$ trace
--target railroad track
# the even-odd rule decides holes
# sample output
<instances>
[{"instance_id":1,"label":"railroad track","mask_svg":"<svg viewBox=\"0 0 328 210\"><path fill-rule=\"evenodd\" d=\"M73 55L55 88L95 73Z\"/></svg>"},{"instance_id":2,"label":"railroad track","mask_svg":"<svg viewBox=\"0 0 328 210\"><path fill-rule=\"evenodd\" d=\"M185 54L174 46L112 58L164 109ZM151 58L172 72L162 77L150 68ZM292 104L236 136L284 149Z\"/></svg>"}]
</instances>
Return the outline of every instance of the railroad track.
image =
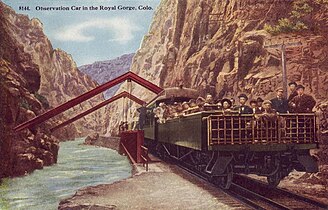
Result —
<instances>
[{"instance_id":1,"label":"railroad track","mask_svg":"<svg viewBox=\"0 0 328 210\"><path fill-rule=\"evenodd\" d=\"M234 181L233 179L234 185L249 190L252 194L256 194L259 198L264 197L272 202L273 205L280 204L276 206L279 209L328 209L328 205L309 198L305 197L283 189L279 188L272 188L267 184L263 182L247 177L239 175L235 175Z\"/></svg>"},{"instance_id":2,"label":"railroad track","mask_svg":"<svg viewBox=\"0 0 328 210\"><path fill-rule=\"evenodd\" d=\"M283 209L281 210L290 209L328 209L328 205L319 202L309 198L301 196L283 189L277 188L272 188L266 183L243 176L234 174L235 178L229 190L221 189L222 191L236 199L242 203L246 206L252 209L264 210L271 209ZM190 174L204 180L208 181L210 179L206 173L201 173L192 169L187 165L183 163L179 162L178 166ZM216 184L212 183L210 184L218 187Z\"/></svg>"}]
</instances>

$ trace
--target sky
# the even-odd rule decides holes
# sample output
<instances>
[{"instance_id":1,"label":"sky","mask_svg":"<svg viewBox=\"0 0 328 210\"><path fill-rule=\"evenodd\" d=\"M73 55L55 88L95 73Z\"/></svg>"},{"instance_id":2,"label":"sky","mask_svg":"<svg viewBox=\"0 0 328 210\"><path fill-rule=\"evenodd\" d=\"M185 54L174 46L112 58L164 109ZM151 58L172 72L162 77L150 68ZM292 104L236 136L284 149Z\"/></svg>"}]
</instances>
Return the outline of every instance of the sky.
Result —
<instances>
[{"instance_id":1,"label":"sky","mask_svg":"<svg viewBox=\"0 0 328 210\"><path fill-rule=\"evenodd\" d=\"M60 48L72 55L78 66L104 60L112 59L128 53L136 52L139 48L143 37L148 31L153 15L161 0L1 0L6 4L12 7L17 13L26 14L31 18L38 18L43 24L44 31L46 35L50 40L54 48ZM45 7L68 7L70 10L39 10ZM28 11L23 9L27 7L31 9ZM134 6L136 10L128 10ZM117 10L107 10L111 7ZM19 7L24 7L20 11Z\"/></svg>"}]
</instances>

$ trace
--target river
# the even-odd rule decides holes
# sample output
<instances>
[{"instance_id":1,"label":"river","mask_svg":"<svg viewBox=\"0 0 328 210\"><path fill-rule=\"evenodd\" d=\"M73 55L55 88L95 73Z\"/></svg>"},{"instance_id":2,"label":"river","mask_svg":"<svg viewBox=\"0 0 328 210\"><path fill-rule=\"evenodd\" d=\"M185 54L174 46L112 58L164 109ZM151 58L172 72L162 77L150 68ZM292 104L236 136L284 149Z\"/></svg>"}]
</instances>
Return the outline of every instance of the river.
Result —
<instances>
[{"instance_id":1,"label":"river","mask_svg":"<svg viewBox=\"0 0 328 210\"><path fill-rule=\"evenodd\" d=\"M44 169L35 171L31 174L26 176L10 179L4 179L0 186L0 209L3 210L27 210L54 210L58 208L59 201L74 194L77 189L88 186L92 186L107 183L111 183L131 176L131 167L127 158L118 154L116 151L105 148L82 145L84 139L77 139L76 141L62 142L60 145L57 164L53 166L45 167Z\"/></svg>"}]
</instances>

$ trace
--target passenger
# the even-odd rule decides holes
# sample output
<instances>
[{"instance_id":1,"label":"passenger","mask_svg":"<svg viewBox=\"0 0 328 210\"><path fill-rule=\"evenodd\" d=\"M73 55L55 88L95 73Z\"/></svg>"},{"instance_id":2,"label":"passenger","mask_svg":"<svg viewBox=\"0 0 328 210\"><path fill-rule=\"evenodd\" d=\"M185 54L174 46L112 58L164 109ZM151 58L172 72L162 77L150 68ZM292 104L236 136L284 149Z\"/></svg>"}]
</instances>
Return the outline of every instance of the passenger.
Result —
<instances>
[{"instance_id":1,"label":"passenger","mask_svg":"<svg viewBox=\"0 0 328 210\"><path fill-rule=\"evenodd\" d=\"M210 105L214 104L214 100L212 95L208 93L206 96L205 100L205 104L203 105Z\"/></svg>"},{"instance_id":2,"label":"passenger","mask_svg":"<svg viewBox=\"0 0 328 210\"><path fill-rule=\"evenodd\" d=\"M262 105L264 100L260 97L258 97L257 100L257 105L260 112L263 112L263 108Z\"/></svg>"},{"instance_id":3,"label":"passenger","mask_svg":"<svg viewBox=\"0 0 328 210\"><path fill-rule=\"evenodd\" d=\"M197 104L195 99L190 99L188 103L189 107L185 112L185 114L189 114L197 112L201 111L200 110Z\"/></svg>"},{"instance_id":4,"label":"passenger","mask_svg":"<svg viewBox=\"0 0 328 210\"><path fill-rule=\"evenodd\" d=\"M297 97L297 90L296 92L297 83L295 82L291 82L287 85L289 86L290 96L289 94L287 101L288 99L288 104L296 95ZM293 107L289 106L288 109L289 112L291 113L295 113L295 111Z\"/></svg>"},{"instance_id":5,"label":"passenger","mask_svg":"<svg viewBox=\"0 0 328 210\"><path fill-rule=\"evenodd\" d=\"M211 94L207 94L205 100L204 107L204 111L206 111L217 110L218 108L216 104L214 102L213 96Z\"/></svg>"},{"instance_id":6,"label":"passenger","mask_svg":"<svg viewBox=\"0 0 328 210\"><path fill-rule=\"evenodd\" d=\"M235 103L235 99L233 98L230 99L230 100L232 104L231 109L235 110L237 106Z\"/></svg>"},{"instance_id":7,"label":"passenger","mask_svg":"<svg viewBox=\"0 0 328 210\"><path fill-rule=\"evenodd\" d=\"M232 109L232 103L230 99L225 98L221 100L222 105L222 109L221 110L225 113L234 113L232 112L238 113Z\"/></svg>"},{"instance_id":8,"label":"passenger","mask_svg":"<svg viewBox=\"0 0 328 210\"><path fill-rule=\"evenodd\" d=\"M309 95L304 93L305 86L299 85L296 88L296 90L298 95L296 96L289 102L289 106L292 108L295 113L311 113L316 103L316 102L313 97ZM292 124L293 129L291 129L291 135L293 139L302 140L304 140L309 137L311 138L311 134L310 130L311 127L314 123L313 119L299 118L297 120L297 115L296 118L292 119L290 123Z\"/></svg>"},{"instance_id":9,"label":"passenger","mask_svg":"<svg viewBox=\"0 0 328 210\"><path fill-rule=\"evenodd\" d=\"M183 108L182 113L183 115L187 114L190 108L189 103L187 102L183 102L182 105L182 110Z\"/></svg>"},{"instance_id":10,"label":"passenger","mask_svg":"<svg viewBox=\"0 0 328 210\"><path fill-rule=\"evenodd\" d=\"M288 98L288 102L290 102L296 95L297 97L297 90L296 92L297 83L295 82L291 82L288 84L290 92L291 93Z\"/></svg>"},{"instance_id":11,"label":"passenger","mask_svg":"<svg viewBox=\"0 0 328 210\"><path fill-rule=\"evenodd\" d=\"M164 103L163 103L162 107L164 110L163 117L165 121L166 123L166 121L169 117L169 106Z\"/></svg>"},{"instance_id":12,"label":"passenger","mask_svg":"<svg viewBox=\"0 0 328 210\"><path fill-rule=\"evenodd\" d=\"M281 87L276 89L277 96L275 98L271 99L272 104L272 108L276 110L279 113L287 113L288 111L288 101L287 99L283 97L283 88Z\"/></svg>"},{"instance_id":13,"label":"passenger","mask_svg":"<svg viewBox=\"0 0 328 210\"><path fill-rule=\"evenodd\" d=\"M140 113L139 114L138 129L141 130L142 130L146 119L147 111L148 110L150 109L146 107L146 102L144 102L141 107L136 110Z\"/></svg>"},{"instance_id":14,"label":"passenger","mask_svg":"<svg viewBox=\"0 0 328 210\"><path fill-rule=\"evenodd\" d=\"M274 141L277 137L277 120L278 118L276 110L272 109L272 102L269 100L265 100L262 105L264 110L264 112L260 114L255 114L255 120L256 118L254 132L256 141L260 140L263 142Z\"/></svg>"},{"instance_id":15,"label":"passenger","mask_svg":"<svg viewBox=\"0 0 328 210\"><path fill-rule=\"evenodd\" d=\"M253 111L249 106L245 105L248 99L248 98L245 94L241 94L238 96L240 105L236 107L236 111L237 109L238 113L243 114L252 114L253 112Z\"/></svg>"},{"instance_id":16,"label":"passenger","mask_svg":"<svg viewBox=\"0 0 328 210\"><path fill-rule=\"evenodd\" d=\"M316 102L313 97L309 95L304 93L304 91L305 87L302 85L298 85L296 88L297 93L298 95L293 98L289 103L289 106L297 113L310 113L314 107L316 103Z\"/></svg>"},{"instance_id":17,"label":"passenger","mask_svg":"<svg viewBox=\"0 0 328 210\"><path fill-rule=\"evenodd\" d=\"M171 109L170 118L173 119L178 117L178 113L177 108L178 104L179 103L175 102L171 105L170 106L170 111Z\"/></svg>"},{"instance_id":18,"label":"passenger","mask_svg":"<svg viewBox=\"0 0 328 210\"><path fill-rule=\"evenodd\" d=\"M189 109L190 107L188 103L189 102L183 102L182 105L183 111L185 111Z\"/></svg>"},{"instance_id":19,"label":"passenger","mask_svg":"<svg viewBox=\"0 0 328 210\"><path fill-rule=\"evenodd\" d=\"M174 106L170 105L168 107L168 115L167 120L169 120L175 118L177 116Z\"/></svg>"},{"instance_id":20,"label":"passenger","mask_svg":"<svg viewBox=\"0 0 328 210\"><path fill-rule=\"evenodd\" d=\"M203 111L204 109L205 99L199 96L196 100L196 103L199 108L200 111Z\"/></svg>"},{"instance_id":21,"label":"passenger","mask_svg":"<svg viewBox=\"0 0 328 210\"><path fill-rule=\"evenodd\" d=\"M196 100L194 99L190 99L188 103L189 103L189 107L192 108L197 107Z\"/></svg>"},{"instance_id":22,"label":"passenger","mask_svg":"<svg viewBox=\"0 0 328 210\"><path fill-rule=\"evenodd\" d=\"M177 113L178 117L182 116L183 114L183 110L184 110L181 103L176 103L176 108L175 106Z\"/></svg>"},{"instance_id":23,"label":"passenger","mask_svg":"<svg viewBox=\"0 0 328 210\"><path fill-rule=\"evenodd\" d=\"M218 99L219 100L215 100L217 101L215 102L219 110L223 108L223 104L222 100Z\"/></svg>"},{"instance_id":24,"label":"passenger","mask_svg":"<svg viewBox=\"0 0 328 210\"><path fill-rule=\"evenodd\" d=\"M158 123L162 123L161 124L166 122L167 111L167 107L165 103L160 103L158 107L154 109L155 116L158 118Z\"/></svg>"},{"instance_id":25,"label":"passenger","mask_svg":"<svg viewBox=\"0 0 328 210\"><path fill-rule=\"evenodd\" d=\"M259 114L263 112L259 109L257 100L253 99L250 101L250 106L253 112L253 114Z\"/></svg>"},{"instance_id":26,"label":"passenger","mask_svg":"<svg viewBox=\"0 0 328 210\"><path fill-rule=\"evenodd\" d=\"M267 121L275 121L277 118L277 114L276 110L272 108L272 102L269 100L265 100L263 103L262 108L263 106L263 113L259 114L257 114L256 113L255 118L259 119L263 119Z\"/></svg>"}]
</instances>

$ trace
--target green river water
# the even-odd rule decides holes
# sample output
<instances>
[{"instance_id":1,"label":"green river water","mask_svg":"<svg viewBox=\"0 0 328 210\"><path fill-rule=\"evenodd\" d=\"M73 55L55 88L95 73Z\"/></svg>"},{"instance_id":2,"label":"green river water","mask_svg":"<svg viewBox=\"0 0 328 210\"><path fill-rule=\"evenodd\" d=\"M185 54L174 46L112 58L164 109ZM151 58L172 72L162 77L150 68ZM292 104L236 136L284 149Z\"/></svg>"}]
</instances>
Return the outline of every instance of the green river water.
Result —
<instances>
[{"instance_id":1,"label":"green river water","mask_svg":"<svg viewBox=\"0 0 328 210\"><path fill-rule=\"evenodd\" d=\"M80 188L101 184L110 183L129 177L131 174L131 167L127 158L118 154L116 151L99 147L80 145L84 139L77 139L76 141L64 142L60 143L60 147L57 164L43 169L34 171L31 175L10 179L5 179L0 185L0 209L3 210L54 210L58 208L59 201L64 198L71 196Z\"/></svg>"}]
</instances>

